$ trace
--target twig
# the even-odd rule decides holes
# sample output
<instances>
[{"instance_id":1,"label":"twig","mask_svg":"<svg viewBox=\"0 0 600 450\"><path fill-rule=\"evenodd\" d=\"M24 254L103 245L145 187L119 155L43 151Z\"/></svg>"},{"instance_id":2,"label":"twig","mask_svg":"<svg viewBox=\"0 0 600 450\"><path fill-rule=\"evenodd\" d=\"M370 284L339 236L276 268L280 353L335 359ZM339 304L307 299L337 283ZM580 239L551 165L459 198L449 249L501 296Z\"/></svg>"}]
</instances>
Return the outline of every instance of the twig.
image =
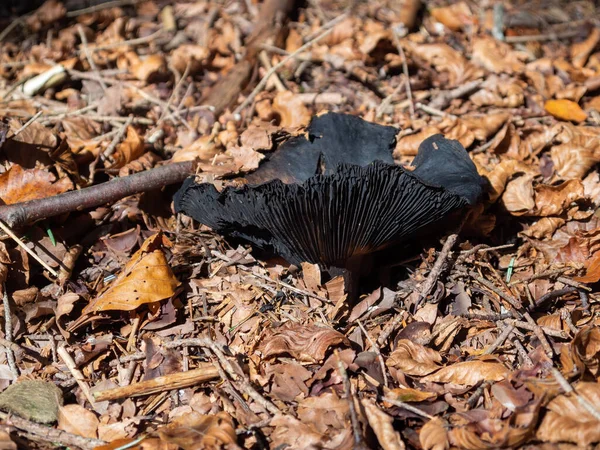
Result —
<instances>
[{"instance_id":1,"label":"twig","mask_svg":"<svg viewBox=\"0 0 600 450\"><path fill-rule=\"evenodd\" d=\"M194 174L195 163L191 161L166 165L128 176L116 178L108 182L82 189L61 194L56 196L9 205L0 206L0 227L6 228L2 221L17 229L26 224L42 219L57 216L68 212L79 211L110 203L131 195L161 188L167 185L181 182L187 177Z\"/></svg>"},{"instance_id":2,"label":"twig","mask_svg":"<svg viewBox=\"0 0 600 450\"><path fill-rule=\"evenodd\" d=\"M520 355L523 360L525 368L526 367L533 367L534 365L526 350L523 345L520 341L518 337L515 336L515 337L512 341L516 349L518 354Z\"/></svg>"},{"instance_id":3,"label":"twig","mask_svg":"<svg viewBox=\"0 0 600 450\"><path fill-rule=\"evenodd\" d=\"M122 41L118 42L114 42L107 44L96 46L91 47L90 50L92 52L109 49L116 48L123 46L133 46L145 44L151 42L165 32L162 28L157 31L147 36Z\"/></svg>"},{"instance_id":4,"label":"twig","mask_svg":"<svg viewBox=\"0 0 600 450\"><path fill-rule=\"evenodd\" d=\"M3 424L30 434L39 439L54 445L59 444L66 447L75 447L87 450L91 450L106 443L102 440L87 438L60 430L55 428L51 428L7 413L0 412L0 419L2 419Z\"/></svg>"},{"instance_id":5,"label":"twig","mask_svg":"<svg viewBox=\"0 0 600 450\"><path fill-rule=\"evenodd\" d=\"M23 19L22 18L18 18L14 20L0 33L0 41L1 43L16 26L21 24L23 23Z\"/></svg>"},{"instance_id":6,"label":"twig","mask_svg":"<svg viewBox=\"0 0 600 450\"><path fill-rule=\"evenodd\" d=\"M475 80L464 84L454 89L448 91L444 91L437 95L429 104L430 107L442 110L453 100L464 96L469 94L478 89L482 84L484 80Z\"/></svg>"},{"instance_id":7,"label":"twig","mask_svg":"<svg viewBox=\"0 0 600 450\"><path fill-rule=\"evenodd\" d=\"M414 106L409 74L406 56L400 41L400 37L398 32L396 28L392 26L394 43L402 59L402 65L403 73L405 77L405 83L407 98L409 102L409 106L410 116L413 120L415 116L415 108Z\"/></svg>"},{"instance_id":8,"label":"twig","mask_svg":"<svg viewBox=\"0 0 600 450\"><path fill-rule=\"evenodd\" d=\"M503 330L497 338L482 354L486 355L494 353L499 347L503 345L513 331L514 329L514 325L505 326Z\"/></svg>"},{"instance_id":9,"label":"twig","mask_svg":"<svg viewBox=\"0 0 600 450\"><path fill-rule=\"evenodd\" d=\"M545 303L556 298L562 297L562 296L570 293L577 292L577 288L573 287L566 287L566 288L554 290L549 292L545 294L535 301L535 306L536 308Z\"/></svg>"},{"instance_id":10,"label":"twig","mask_svg":"<svg viewBox=\"0 0 600 450\"><path fill-rule=\"evenodd\" d=\"M234 111L234 114L240 114L254 99L262 90L271 76L275 73L289 61L293 59L297 55L301 53L327 36L334 30L334 26L346 18L346 14L342 14L336 18L321 27L322 32L312 40L310 40L295 51L283 59L269 70L263 77L252 92L248 96Z\"/></svg>"},{"instance_id":11,"label":"twig","mask_svg":"<svg viewBox=\"0 0 600 450\"><path fill-rule=\"evenodd\" d=\"M91 393L88 385L83 374L77 367L75 362L63 344L57 349L57 353L72 375L81 389L84 395L92 407L95 405L95 401Z\"/></svg>"},{"instance_id":12,"label":"twig","mask_svg":"<svg viewBox=\"0 0 600 450\"><path fill-rule=\"evenodd\" d=\"M5 332L5 340L12 344L13 337L12 334L12 317L9 300L7 292L5 283L3 283L3 304L4 310ZM8 364L11 371L16 380L19 376L19 371L16 364L15 356L13 351L12 346L5 346L5 351Z\"/></svg>"},{"instance_id":13,"label":"twig","mask_svg":"<svg viewBox=\"0 0 600 450\"><path fill-rule=\"evenodd\" d=\"M103 91L107 91L107 85L105 84L93 59L93 56L89 49L88 44L87 38L83 29L81 25L77 26L78 33L80 37L84 53L88 62L98 81Z\"/></svg>"},{"instance_id":14,"label":"twig","mask_svg":"<svg viewBox=\"0 0 600 450\"><path fill-rule=\"evenodd\" d=\"M284 92L288 90L276 73L275 72L270 79L273 83L278 92ZM272 69L272 66L265 51L264 50L259 53L258 57L264 68L268 71Z\"/></svg>"},{"instance_id":15,"label":"twig","mask_svg":"<svg viewBox=\"0 0 600 450\"><path fill-rule=\"evenodd\" d=\"M420 409L402 401L396 400L385 396L380 399L393 405L407 410L421 417L426 418L430 420L435 417Z\"/></svg>"},{"instance_id":16,"label":"twig","mask_svg":"<svg viewBox=\"0 0 600 450\"><path fill-rule=\"evenodd\" d=\"M45 262L18 237L14 233L1 219L0 221L0 228L8 235L32 257L46 269L49 273L55 277L58 277L58 273L53 269ZM5 207L10 209L10 206ZM2 209L0 206L0 212Z\"/></svg>"},{"instance_id":17,"label":"twig","mask_svg":"<svg viewBox=\"0 0 600 450\"><path fill-rule=\"evenodd\" d=\"M142 2L147 0L114 0L112 1L104 2L100 4L77 10L69 11L66 13L66 17L70 18L75 17L86 14L90 14L96 12L106 9L115 7L135 5Z\"/></svg>"},{"instance_id":18,"label":"twig","mask_svg":"<svg viewBox=\"0 0 600 450\"><path fill-rule=\"evenodd\" d=\"M357 323L362 332L365 336L371 346L372 351L376 352L382 373L385 388L388 387L388 381L384 359L378 346L374 340L371 337L367 331L364 327L360 320L357 320Z\"/></svg>"},{"instance_id":19,"label":"twig","mask_svg":"<svg viewBox=\"0 0 600 450\"><path fill-rule=\"evenodd\" d=\"M542 327L538 325L534 325L528 322L515 320L511 323L517 328L531 331L535 333L537 327L544 333L550 336L562 339L568 340L569 338L568 334L563 331L559 330L552 329L547 327Z\"/></svg>"},{"instance_id":20,"label":"twig","mask_svg":"<svg viewBox=\"0 0 600 450\"><path fill-rule=\"evenodd\" d=\"M101 159L106 160L110 158L115 151L117 146L121 141L125 135L129 126L133 123L133 115L130 115L128 119L122 126L109 145L103 153Z\"/></svg>"},{"instance_id":21,"label":"twig","mask_svg":"<svg viewBox=\"0 0 600 450\"><path fill-rule=\"evenodd\" d=\"M472 395L468 398L466 404L467 402L468 409L473 409L477 404L477 403L487 388L490 387L491 383L490 381L485 381L481 383L481 384Z\"/></svg>"},{"instance_id":22,"label":"twig","mask_svg":"<svg viewBox=\"0 0 600 450\"><path fill-rule=\"evenodd\" d=\"M404 320L404 313L398 313L390 323L385 325L385 327L378 337L377 342L380 346L384 344L390 336L395 330L398 325Z\"/></svg>"},{"instance_id":23,"label":"twig","mask_svg":"<svg viewBox=\"0 0 600 450\"><path fill-rule=\"evenodd\" d=\"M505 42L510 43L523 43L535 41L555 40L574 37L580 34L580 29L575 29L573 30L569 30L559 33L552 33L535 35L515 36L509 36L505 38Z\"/></svg>"},{"instance_id":24,"label":"twig","mask_svg":"<svg viewBox=\"0 0 600 450\"><path fill-rule=\"evenodd\" d=\"M436 108L417 102L416 105L417 108L431 115L443 117L447 117L456 118L456 116L445 112Z\"/></svg>"},{"instance_id":25,"label":"twig","mask_svg":"<svg viewBox=\"0 0 600 450\"><path fill-rule=\"evenodd\" d=\"M363 438L354 402L354 397L351 384L346 370L337 350L336 349L335 354L337 358L337 367L341 377L342 377L345 394L348 402L355 446L360 447Z\"/></svg>"},{"instance_id":26,"label":"twig","mask_svg":"<svg viewBox=\"0 0 600 450\"><path fill-rule=\"evenodd\" d=\"M600 421L600 411L588 400L577 392L576 391L560 372L559 370L554 367L551 368L554 377L564 391L571 394L575 396L579 404L587 411L598 421Z\"/></svg>"},{"instance_id":27,"label":"twig","mask_svg":"<svg viewBox=\"0 0 600 450\"><path fill-rule=\"evenodd\" d=\"M448 236L441 251L438 256L431 271L423 284L417 304L420 304L430 293L442 272L452 250L458 238L461 229L465 221L463 221L460 226L458 231Z\"/></svg>"},{"instance_id":28,"label":"twig","mask_svg":"<svg viewBox=\"0 0 600 450\"><path fill-rule=\"evenodd\" d=\"M493 283L481 277L475 272L471 271L468 275L495 293L500 297L509 303L514 309L513 315L522 316L521 310L522 306L521 302L514 297L505 293L505 292L496 287Z\"/></svg>"},{"instance_id":29,"label":"twig","mask_svg":"<svg viewBox=\"0 0 600 450\"><path fill-rule=\"evenodd\" d=\"M11 137L16 137L33 123L41 116L43 112L39 111L26 122L17 130L15 131L13 136Z\"/></svg>"}]
</instances>

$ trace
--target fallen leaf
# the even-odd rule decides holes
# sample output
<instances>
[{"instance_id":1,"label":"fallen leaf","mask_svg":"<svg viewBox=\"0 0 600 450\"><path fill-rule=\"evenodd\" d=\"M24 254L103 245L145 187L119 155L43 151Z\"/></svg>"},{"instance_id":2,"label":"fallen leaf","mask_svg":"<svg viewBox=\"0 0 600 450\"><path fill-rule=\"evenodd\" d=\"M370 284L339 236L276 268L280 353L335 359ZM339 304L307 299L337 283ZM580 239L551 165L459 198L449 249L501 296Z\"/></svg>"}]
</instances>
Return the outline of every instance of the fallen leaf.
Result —
<instances>
[{"instance_id":1,"label":"fallen leaf","mask_svg":"<svg viewBox=\"0 0 600 450\"><path fill-rule=\"evenodd\" d=\"M83 437L93 439L97 438L97 433L99 421L95 414L91 411L77 404L70 404L60 407L58 414L58 429Z\"/></svg>"},{"instance_id":2,"label":"fallen leaf","mask_svg":"<svg viewBox=\"0 0 600 450\"><path fill-rule=\"evenodd\" d=\"M465 26L473 23L473 16L469 6L464 2L462 1L457 3L453 3L449 5L441 7L433 8L430 11L431 16L436 20L444 25L452 31L458 31L464 28Z\"/></svg>"},{"instance_id":3,"label":"fallen leaf","mask_svg":"<svg viewBox=\"0 0 600 450\"><path fill-rule=\"evenodd\" d=\"M473 386L482 381L499 381L505 379L509 372L503 364L492 360L472 360L474 361L460 362L444 367L438 371L423 378L424 381L443 383L451 383L461 385Z\"/></svg>"},{"instance_id":4,"label":"fallen leaf","mask_svg":"<svg viewBox=\"0 0 600 450\"><path fill-rule=\"evenodd\" d=\"M410 45L410 51L427 62L434 66L437 71L447 73L449 81L447 87L455 87L466 82L480 77L483 73L481 70L472 64L462 55L447 44L439 43L433 44Z\"/></svg>"},{"instance_id":5,"label":"fallen leaf","mask_svg":"<svg viewBox=\"0 0 600 450\"><path fill-rule=\"evenodd\" d=\"M497 74L504 72L510 74L524 72L525 66L510 45L502 42L489 36L477 37L473 39L472 62L481 66L490 71Z\"/></svg>"},{"instance_id":6,"label":"fallen leaf","mask_svg":"<svg viewBox=\"0 0 600 450\"><path fill-rule=\"evenodd\" d=\"M274 99L272 107L274 113L278 115L280 119L279 125L283 128L298 128L308 125L312 117L311 113L305 105L301 98L289 91L278 92Z\"/></svg>"},{"instance_id":7,"label":"fallen leaf","mask_svg":"<svg viewBox=\"0 0 600 450\"><path fill-rule=\"evenodd\" d=\"M333 434L337 431L344 430L348 425L350 421L350 412L348 400L340 397L334 392L330 392L313 397L309 397L299 402L297 412L298 418L305 424L322 434Z\"/></svg>"},{"instance_id":8,"label":"fallen leaf","mask_svg":"<svg viewBox=\"0 0 600 450\"><path fill-rule=\"evenodd\" d=\"M582 122L587 119L587 114L576 102L565 99L551 100L546 101L544 105L545 111L558 119L566 121Z\"/></svg>"},{"instance_id":9,"label":"fallen leaf","mask_svg":"<svg viewBox=\"0 0 600 450\"><path fill-rule=\"evenodd\" d=\"M38 169L24 169L18 165L14 164L10 169L0 175L0 198L4 204L8 205L58 195L74 188L73 184L68 177L63 177L56 181L56 177L48 170Z\"/></svg>"},{"instance_id":10,"label":"fallen leaf","mask_svg":"<svg viewBox=\"0 0 600 450\"><path fill-rule=\"evenodd\" d=\"M548 411L543 418L535 437L545 442L569 442L579 445L586 446L600 442L600 421L589 412L577 399L576 395L571 393L560 395L552 400L547 406ZM593 382L580 382L574 386L576 393L592 405L600 405L600 384Z\"/></svg>"},{"instance_id":11,"label":"fallen leaf","mask_svg":"<svg viewBox=\"0 0 600 450\"><path fill-rule=\"evenodd\" d=\"M182 44L184 45L179 45L171 52L170 59L170 65L182 75L184 74L188 67L188 75L194 75L200 72L205 64L210 52L206 47L195 44Z\"/></svg>"},{"instance_id":12,"label":"fallen leaf","mask_svg":"<svg viewBox=\"0 0 600 450\"><path fill-rule=\"evenodd\" d=\"M228 413L223 411L213 415L203 415L193 411L189 413L179 416L174 419L167 425L158 429L157 433L163 442L171 444L175 444L180 448L185 450L200 449L211 449L226 448L234 450L241 448L236 445L237 441L237 436L235 430L235 426L231 417Z\"/></svg>"},{"instance_id":13,"label":"fallen leaf","mask_svg":"<svg viewBox=\"0 0 600 450\"><path fill-rule=\"evenodd\" d=\"M390 355L386 362L386 366L399 370L407 375L420 376L427 375L439 369L442 358L440 354L434 350L406 339L402 339L397 342L395 350Z\"/></svg>"},{"instance_id":14,"label":"fallen leaf","mask_svg":"<svg viewBox=\"0 0 600 450\"><path fill-rule=\"evenodd\" d=\"M448 432L441 419L437 417L434 417L424 424L419 433L419 441L424 450L445 450L449 449L450 445L448 438Z\"/></svg>"},{"instance_id":15,"label":"fallen leaf","mask_svg":"<svg viewBox=\"0 0 600 450\"><path fill-rule=\"evenodd\" d=\"M260 344L259 349L264 358L270 358L281 355L287 354L300 361L313 362L318 362L323 360L328 349L342 343L347 344L348 342L344 335L330 328L323 327L313 324L305 324L286 322L284 325L267 331Z\"/></svg>"},{"instance_id":16,"label":"fallen leaf","mask_svg":"<svg viewBox=\"0 0 600 450\"><path fill-rule=\"evenodd\" d=\"M139 158L144 152L144 145L143 138L138 133L134 127L128 126L125 139L117 145L116 150L113 156L115 161L110 167L113 169L118 169Z\"/></svg>"},{"instance_id":17,"label":"fallen leaf","mask_svg":"<svg viewBox=\"0 0 600 450\"><path fill-rule=\"evenodd\" d=\"M582 182L576 178L565 182L557 186L549 185L539 185L535 187L535 209L527 214L537 216L556 216L560 215L571 206L572 203L585 199L584 188Z\"/></svg>"},{"instance_id":18,"label":"fallen leaf","mask_svg":"<svg viewBox=\"0 0 600 450\"><path fill-rule=\"evenodd\" d=\"M393 426L393 418L381 410L372 399L365 398L361 400L369 425L374 432L381 447L385 450L404 450L406 447L400 436Z\"/></svg>"},{"instance_id":19,"label":"fallen leaf","mask_svg":"<svg viewBox=\"0 0 600 450\"><path fill-rule=\"evenodd\" d=\"M597 45L600 41L600 29L596 27L592 27L590 35L582 42L575 43L571 45L570 50L571 60L574 66L579 68L584 67L588 59L589 55L593 52Z\"/></svg>"},{"instance_id":20,"label":"fallen leaf","mask_svg":"<svg viewBox=\"0 0 600 450\"><path fill-rule=\"evenodd\" d=\"M158 233L148 238L139 250L134 254L121 272L108 288L84 308L83 314L102 311L112 310L129 311L135 309L143 304L156 302L169 298L175 294L175 289L179 283L167 262L163 247L168 241Z\"/></svg>"},{"instance_id":21,"label":"fallen leaf","mask_svg":"<svg viewBox=\"0 0 600 450\"><path fill-rule=\"evenodd\" d=\"M534 208L535 206L533 183L533 176L529 175L522 175L508 183L502 196L502 202L507 210L512 214L518 216L523 215Z\"/></svg>"}]
</instances>

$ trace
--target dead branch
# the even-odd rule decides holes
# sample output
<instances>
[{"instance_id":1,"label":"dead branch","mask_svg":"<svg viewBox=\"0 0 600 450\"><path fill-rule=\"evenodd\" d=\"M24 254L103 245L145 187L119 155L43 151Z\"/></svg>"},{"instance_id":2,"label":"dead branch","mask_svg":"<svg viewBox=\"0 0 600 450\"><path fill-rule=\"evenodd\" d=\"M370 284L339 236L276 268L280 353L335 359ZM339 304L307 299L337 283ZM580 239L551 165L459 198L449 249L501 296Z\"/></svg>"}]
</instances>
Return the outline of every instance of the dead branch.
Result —
<instances>
[{"instance_id":1,"label":"dead branch","mask_svg":"<svg viewBox=\"0 0 600 450\"><path fill-rule=\"evenodd\" d=\"M35 221L75 211L79 211L96 207L119 200L125 197L139 193L158 189L164 186L180 182L193 173L195 164L191 161L171 164L128 176L117 178L107 182L79 190L41 199L9 205L0 206L0 220L14 229Z\"/></svg>"}]
</instances>

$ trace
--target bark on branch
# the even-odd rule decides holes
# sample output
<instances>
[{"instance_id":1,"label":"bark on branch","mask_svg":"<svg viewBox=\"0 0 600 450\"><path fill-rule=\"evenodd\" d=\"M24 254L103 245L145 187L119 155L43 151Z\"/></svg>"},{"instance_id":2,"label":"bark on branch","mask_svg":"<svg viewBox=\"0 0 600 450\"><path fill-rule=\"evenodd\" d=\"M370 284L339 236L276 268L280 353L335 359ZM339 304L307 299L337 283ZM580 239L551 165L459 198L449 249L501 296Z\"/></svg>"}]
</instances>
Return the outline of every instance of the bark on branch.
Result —
<instances>
[{"instance_id":1,"label":"bark on branch","mask_svg":"<svg viewBox=\"0 0 600 450\"><path fill-rule=\"evenodd\" d=\"M69 212L78 211L96 207L119 200L125 197L139 193L158 189L164 186L181 182L187 177L194 173L195 163L190 161L171 164L124 177L116 178L110 181L79 190L41 199L9 205L0 206L0 220L12 228L19 228L34 221L59 215Z\"/></svg>"}]
</instances>

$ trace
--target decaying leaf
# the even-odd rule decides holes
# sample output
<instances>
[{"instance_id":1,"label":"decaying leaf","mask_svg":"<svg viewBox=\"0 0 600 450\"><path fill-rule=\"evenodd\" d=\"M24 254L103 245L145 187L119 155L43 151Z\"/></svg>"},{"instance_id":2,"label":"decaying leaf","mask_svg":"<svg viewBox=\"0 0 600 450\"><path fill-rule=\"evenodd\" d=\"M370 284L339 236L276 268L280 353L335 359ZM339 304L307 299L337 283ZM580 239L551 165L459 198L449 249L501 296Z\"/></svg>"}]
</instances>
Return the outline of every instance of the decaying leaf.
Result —
<instances>
[{"instance_id":1,"label":"decaying leaf","mask_svg":"<svg viewBox=\"0 0 600 450\"><path fill-rule=\"evenodd\" d=\"M0 175L0 198L4 204L8 205L21 202L43 198L60 194L69 190L73 189L73 184L68 177L63 177L56 181L56 177L47 170L39 169L25 169L15 164L7 171Z\"/></svg>"},{"instance_id":2,"label":"decaying leaf","mask_svg":"<svg viewBox=\"0 0 600 450\"><path fill-rule=\"evenodd\" d=\"M424 381L429 381L441 383L450 383L471 386L475 385L482 381L499 381L506 378L508 371L504 365L494 360L476 360L472 361L461 362L449 365L423 378Z\"/></svg>"},{"instance_id":3,"label":"decaying leaf","mask_svg":"<svg viewBox=\"0 0 600 450\"><path fill-rule=\"evenodd\" d=\"M576 102L565 99L561 99L557 100L550 100L546 101L544 108L547 112L558 119L568 121L581 122L586 121L587 115Z\"/></svg>"},{"instance_id":4,"label":"decaying leaf","mask_svg":"<svg viewBox=\"0 0 600 450\"><path fill-rule=\"evenodd\" d=\"M433 418L423 425L419 434L419 440L424 450L447 450L450 446L448 438L448 432L442 421L438 418Z\"/></svg>"},{"instance_id":5,"label":"decaying leaf","mask_svg":"<svg viewBox=\"0 0 600 450\"><path fill-rule=\"evenodd\" d=\"M280 355L290 355L296 359L301 361L314 362L322 361L325 357L326 352L330 347L348 343L347 339L340 333L330 328L325 327L321 327L315 324L302 324L288 322L278 328L268 330L266 334L262 339L259 349L265 358L271 358Z\"/></svg>"},{"instance_id":6,"label":"decaying leaf","mask_svg":"<svg viewBox=\"0 0 600 450\"><path fill-rule=\"evenodd\" d=\"M77 404L69 404L59 408L58 421L58 428L67 432L84 437L94 439L97 437L97 432L99 421L95 414L91 411Z\"/></svg>"},{"instance_id":7,"label":"decaying leaf","mask_svg":"<svg viewBox=\"0 0 600 450\"><path fill-rule=\"evenodd\" d=\"M91 301L83 310L84 314L95 312L113 310L129 311L135 309L143 304L157 302L173 296L179 283L168 264L163 248L169 242L160 234L155 234L146 240L142 246L131 258L117 277L102 294Z\"/></svg>"},{"instance_id":8,"label":"decaying leaf","mask_svg":"<svg viewBox=\"0 0 600 450\"><path fill-rule=\"evenodd\" d=\"M438 352L434 350L415 343L406 339L402 339L396 344L396 348L385 363L388 367L397 369L409 375L422 376L427 375L440 369L440 364L442 359Z\"/></svg>"},{"instance_id":9,"label":"decaying leaf","mask_svg":"<svg viewBox=\"0 0 600 450\"><path fill-rule=\"evenodd\" d=\"M157 432L160 438L164 443L175 444L184 450L221 448L225 447L234 450L239 448L236 444L237 438L233 421L230 415L225 412L220 412L214 415L202 415L193 411L191 413L179 416L166 426L159 428Z\"/></svg>"},{"instance_id":10,"label":"decaying leaf","mask_svg":"<svg viewBox=\"0 0 600 450\"><path fill-rule=\"evenodd\" d=\"M594 407L600 403L600 384L593 382L580 382L574 386L576 393L563 394L553 399L547 406L548 411L545 415L536 434L537 438L546 442L570 442L575 444L587 446L591 444L600 442L600 421L589 412L578 400L578 395Z\"/></svg>"},{"instance_id":11,"label":"decaying leaf","mask_svg":"<svg viewBox=\"0 0 600 450\"><path fill-rule=\"evenodd\" d=\"M393 418L380 409L372 399L363 399L362 402L369 425L374 432L381 446L385 450L404 450L406 447L399 434L394 428L392 424Z\"/></svg>"}]
</instances>

